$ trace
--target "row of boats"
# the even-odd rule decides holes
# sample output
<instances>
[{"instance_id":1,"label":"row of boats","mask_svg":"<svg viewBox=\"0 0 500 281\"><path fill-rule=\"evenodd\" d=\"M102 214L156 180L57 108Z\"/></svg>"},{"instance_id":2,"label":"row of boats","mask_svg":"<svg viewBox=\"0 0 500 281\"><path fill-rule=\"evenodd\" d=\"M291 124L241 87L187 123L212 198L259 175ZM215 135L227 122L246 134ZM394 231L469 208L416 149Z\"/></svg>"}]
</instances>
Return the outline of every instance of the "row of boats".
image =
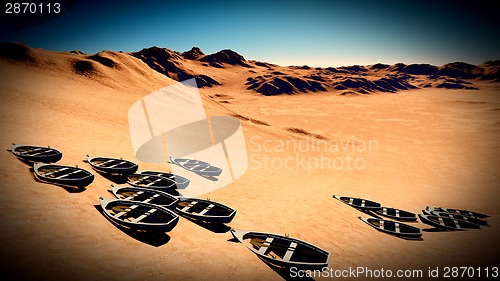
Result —
<instances>
[{"instance_id":1,"label":"row of boats","mask_svg":"<svg viewBox=\"0 0 500 281\"><path fill-rule=\"evenodd\" d=\"M231 222L236 214L236 210L224 204L210 200L178 196L174 194L175 190L188 188L190 179L172 173L153 171L138 171L138 165L130 161L119 158L97 157L87 156L85 160L92 168L101 174L117 174L126 178L128 186L110 185L110 191L115 198L99 198L99 203L106 218L114 224L139 231L151 231L170 232L177 224L180 216L198 222L213 224L226 224ZM459 230L469 228L480 228L489 224L485 219L488 215L470 211L427 206L419 215L404 210L383 206L379 203L367 199L333 195L334 198L371 216L358 218L379 231L407 239L421 239L422 234L420 229L407 223L420 221L442 230ZM284 235L261 232L230 229L232 236L260 258L271 265L288 268L293 267L304 270L321 270L328 266L330 256L329 252L305 241ZM62 158L62 154L56 149L48 147L23 146L13 145L12 151L21 161L32 163L36 178L41 181L60 185L83 186L89 185L94 179L94 174L82 168L53 164ZM170 158L171 162L185 169L203 176L219 176L223 170L203 161L190 159Z\"/></svg>"},{"instance_id":2,"label":"row of boats","mask_svg":"<svg viewBox=\"0 0 500 281\"><path fill-rule=\"evenodd\" d=\"M115 198L99 198L99 203L107 219L116 225L139 231L152 231L169 232L178 224L179 216L198 222L213 224L225 224L231 222L236 214L236 210L224 204L210 200L177 196L173 194L176 189L183 189L188 187L190 180L182 176L170 173L153 171L138 171L138 165L131 161L115 158L87 156L85 161L96 171L104 175L117 174L127 178L127 186L110 185L110 191ZM261 232L230 229L232 236L260 258L270 264L280 267L293 267L304 270L320 270L328 266L330 256L329 252L305 241L284 235ZM84 187L93 182L94 176L91 172L81 168L54 164L62 158L62 153L56 149L48 147L25 146L12 144L12 153L24 162L33 164L35 175L39 181L60 185ZM222 170L203 161L188 159L170 158L172 163L203 176L217 176L221 174Z\"/></svg>"},{"instance_id":3,"label":"row of boats","mask_svg":"<svg viewBox=\"0 0 500 281\"><path fill-rule=\"evenodd\" d=\"M360 198L333 195L333 198L372 216L368 218L360 216L358 218L372 227L382 232L404 238L411 239L421 239L422 234L421 229L403 222L417 222L419 218L422 223L432 226L438 229L445 230L479 229L485 226L490 226L485 219L489 217L488 215L472 211L438 207L428 206L423 210L421 214L417 214L407 211L390 207L383 207L380 203L366 199Z\"/></svg>"}]
</instances>

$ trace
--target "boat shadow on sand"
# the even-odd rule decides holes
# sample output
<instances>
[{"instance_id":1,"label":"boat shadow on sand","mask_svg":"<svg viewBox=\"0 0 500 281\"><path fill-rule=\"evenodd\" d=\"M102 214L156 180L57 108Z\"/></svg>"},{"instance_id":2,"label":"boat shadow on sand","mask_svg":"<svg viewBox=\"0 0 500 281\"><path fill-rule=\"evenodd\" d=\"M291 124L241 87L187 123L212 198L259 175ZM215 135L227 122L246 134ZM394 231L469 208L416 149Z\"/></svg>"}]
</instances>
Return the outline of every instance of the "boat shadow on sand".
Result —
<instances>
[{"instance_id":1,"label":"boat shadow on sand","mask_svg":"<svg viewBox=\"0 0 500 281\"><path fill-rule=\"evenodd\" d=\"M158 231L142 231L128 228L121 225L115 223L109 220L104 213L104 212L100 205L94 205L95 209L108 221L120 230L131 237L143 243L148 244L155 247L159 247L166 244L170 241L170 237L167 233Z\"/></svg>"},{"instance_id":2,"label":"boat shadow on sand","mask_svg":"<svg viewBox=\"0 0 500 281\"><path fill-rule=\"evenodd\" d=\"M97 173L103 177L114 183L119 184L126 184L127 182L127 175L116 174L112 174L98 171L94 170Z\"/></svg>"},{"instance_id":3,"label":"boat shadow on sand","mask_svg":"<svg viewBox=\"0 0 500 281\"><path fill-rule=\"evenodd\" d=\"M199 176L212 181L216 181L220 180L218 178L214 176L206 175L194 172L192 172L198 175Z\"/></svg>"},{"instance_id":4,"label":"boat shadow on sand","mask_svg":"<svg viewBox=\"0 0 500 281\"><path fill-rule=\"evenodd\" d=\"M178 215L185 219L198 225L212 232L217 233L223 233L230 232L228 231L232 228L223 223L215 223L213 222L211 223L185 217L181 215Z\"/></svg>"},{"instance_id":5,"label":"boat shadow on sand","mask_svg":"<svg viewBox=\"0 0 500 281\"><path fill-rule=\"evenodd\" d=\"M72 193L80 193L86 190L86 187L78 186L71 186L54 183L52 183L41 181L36 177L34 173L34 169L32 167L29 169L32 175L36 182L45 184L50 185L52 185L60 187L66 190L67 192Z\"/></svg>"},{"instance_id":6,"label":"boat shadow on sand","mask_svg":"<svg viewBox=\"0 0 500 281\"><path fill-rule=\"evenodd\" d=\"M315 279L309 276L298 276L294 277L293 278L291 269L286 267L280 267L272 264L257 256L261 261L276 273L282 278L285 280L315 280ZM241 243L234 237L227 240L228 242L237 243Z\"/></svg>"},{"instance_id":7,"label":"boat shadow on sand","mask_svg":"<svg viewBox=\"0 0 500 281\"><path fill-rule=\"evenodd\" d=\"M463 231L461 230L450 230L452 229L448 230L435 227L431 227L429 228L422 229L422 231L429 232L448 232Z\"/></svg>"}]
</instances>

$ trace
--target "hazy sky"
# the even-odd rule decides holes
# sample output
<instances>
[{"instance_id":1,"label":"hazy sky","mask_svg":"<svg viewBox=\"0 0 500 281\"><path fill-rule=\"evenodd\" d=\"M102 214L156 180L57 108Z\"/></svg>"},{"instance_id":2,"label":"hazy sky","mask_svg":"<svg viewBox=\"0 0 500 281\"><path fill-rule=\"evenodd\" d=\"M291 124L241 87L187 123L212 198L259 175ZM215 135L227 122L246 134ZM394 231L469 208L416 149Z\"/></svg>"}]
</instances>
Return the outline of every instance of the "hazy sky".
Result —
<instances>
[{"instance_id":1,"label":"hazy sky","mask_svg":"<svg viewBox=\"0 0 500 281\"><path fill-rule=\"evenodd\" d=\"M182 52L198 45L206 54L229 48L248 58L284 65L334 66L360 64L365 65L379 62L391 64L398 62L409 63L429 63L437 65L458 61L478 64L488 60L500 59L500 22L493 6L495 2L470 1L465 5L458 1L449 2L429 1L317 1L310 0L298 1L245 1L238 3L223 1L108 1L60 0L63 5L76 1L76 6L59 17L25 30L5 32L14 25L2 27L1 41L14 41L45 49L60 51L80 50L87 53L95 53L102 50L135 51L155 45Z\"/></svg>"}]
</instances>

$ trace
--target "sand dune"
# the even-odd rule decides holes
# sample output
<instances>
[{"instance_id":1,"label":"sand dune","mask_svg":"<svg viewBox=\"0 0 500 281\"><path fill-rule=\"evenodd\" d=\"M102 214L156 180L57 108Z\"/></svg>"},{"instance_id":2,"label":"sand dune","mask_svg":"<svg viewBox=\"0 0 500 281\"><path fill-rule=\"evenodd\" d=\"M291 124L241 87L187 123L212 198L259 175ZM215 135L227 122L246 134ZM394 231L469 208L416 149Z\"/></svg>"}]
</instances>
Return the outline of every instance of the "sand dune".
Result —
<instances>
[{"instance_id":1,"label":"sand dune","mask_svg":"<svg viewBox=\"0 0 500 281\"><path fill-rule=\"evenodd\" d=\"M244 60L250 67L218 61L223 67L213 67L199 59L204 57L200 49L187 59L183 54L162 50L147 63L133 55L108 51L96 54L56 53L16 44L0 44L1 118L3 123L0 139L4 148L0 163L2 183L0 202L2 248L0 258L3 275L10 280L202 280L210 279L265 280L283 280L280 275L240 244L229 241L231 237L226 228L205 227L183 219L169 235L140 235L120 230L109 222L95 206L99 196L112 197L107 190L111 182L96 173L96 180L81 193L69 193L60 187L36 182L28 166L6 151L12 142L58 147L63 153L62 164L77 165L90 169L82 160L86 154L135 159L128 128L127 111L141 97L175 82L181 73L193 76L206 75L221 83L200 89L207 115L235 116L241 120L247 144L249 169L238 181L203 196L228 205L239 211L229 227L290 235L317 245L331 252L330 268L343 270L358 266L373 269L422 269L450 266L496 266L500 239L499 175L500 153L498 149L500 111L499 84L493 83L498 63L490 62L478 67L487 75L469 79L458 75L430 78L428 74L412 74L383 65L328 69L305 67L284 67L266 63ZM423 241L408 241L378 232L356 218L364 214L332 198L332 194L370 198L387 206L405 209L417 213L427 205L470 209L491 215L490 227L479 230L455 232L424 232ZM303 93L294 85L297 94L268 96L247 87L247 78L260 76L267 82L282 76L325 85L326 91ZM457 83L474 87L479 90L451 90L437 88L448 79L462 79ZM383 81L397 94L359 95L361 89L373 94L385 92L375 87ZM138 162L140 169L168 171L169 165ZM476 68L457 64L453 69L468 69L464 73L476 73ZM341 90L333 88L349 79L356 83ZM430 228L419 222L412 225L425 229ZM355 93L349 97L341 96L348 91ZM170 72L166 60L175 66Z\"/></svg>"}]
</instances>

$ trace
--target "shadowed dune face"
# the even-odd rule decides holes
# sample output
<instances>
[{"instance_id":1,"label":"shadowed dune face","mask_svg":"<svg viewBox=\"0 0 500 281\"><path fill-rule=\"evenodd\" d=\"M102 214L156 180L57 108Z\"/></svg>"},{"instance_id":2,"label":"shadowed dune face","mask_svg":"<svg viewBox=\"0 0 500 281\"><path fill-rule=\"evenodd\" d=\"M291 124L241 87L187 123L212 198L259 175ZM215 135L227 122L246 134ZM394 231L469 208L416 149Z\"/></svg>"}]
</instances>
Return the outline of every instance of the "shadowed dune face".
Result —
<instances>
[{"instance_id":1,"label":"shadowed dune face","mask_svg":"<svg viewBox=\"0 0 500 281\"><path fill-rule=\"evenodd\" d=\"M192 78L196 78L199 87L210 87L214 85L220 85L220 83L207 75L200 73L195 73L183 65L184 59L183 55L165 48L152 47L141 51L132 53L130 54L142 60L153 69L177 81L184 81ZM191 59L191 57L201 56L203 54L200 49L193 48L192 50L183 54Z\"/></svg>"},{"instance_id":2,"label":"shadowed dune face","mask_svg":"<svg viewBox=\"0 0 500 281\"><path fill-rule=\"evenodd\" d=\"M73 68L75 72L81 75L91 75L96 73L96 70L93 63L91 61L85 60L75 60L73 63Z\"/></svg>"},{"instance_id":3,"label":"shadowed dune face","mask_svg":"<svg viewBox=\"0 0 500 281\"><path fill-rule=\"evenodd\" d=\"M32 62L34 61L34 57L31 52L29 47L26 46L21 44L13 43L6 43L2 42L1 44L0 42L0 57L8 60L12 60L28 62Z\"/></svg>"},{"instance_id":4,"label":"shadowed dune face","mask_svg":"<svg viewBox=\"0 0 500 281\"><path fill-rule=\"evenodd\" d=\"M280 77L270 77L258 76L254 78L251 77L247 78L247 82L246 85L249 85L247 89L254 89L258 92L263 94L267 96L272 95L289 94L310 92L327 91L323 84L313 79L309 78L299 78L291 76L281 76L285 74L279 73Z\"/></svg>"},{"instance_id":5,"label":"shadowed dune face","mask_svg":"<svg viewBox=\"0 0 500 281\"><path fill-rule=\"evenodd\" d=\"M192 49L183 53L182 52L183 57L187 59L194 60L198 59L204 56L206 56L205 55L200 48L196 47L193 47Z\"/></svg>"},{"instance_id":6,"label":"shadowed dune face","mask_svg":"<svg viewBox=\"0 0 500 281\"><path fill-rule=\"evenodd\" d=\"M222 63L226 63L232 65L239 65L245 67L251 67L248 63L247 65L245 58L241 55L231 50L227 49L226 49L210 55L205 56L199 60L203 62L215 63L219 65Z\"/></svg>"}]
</instances>

